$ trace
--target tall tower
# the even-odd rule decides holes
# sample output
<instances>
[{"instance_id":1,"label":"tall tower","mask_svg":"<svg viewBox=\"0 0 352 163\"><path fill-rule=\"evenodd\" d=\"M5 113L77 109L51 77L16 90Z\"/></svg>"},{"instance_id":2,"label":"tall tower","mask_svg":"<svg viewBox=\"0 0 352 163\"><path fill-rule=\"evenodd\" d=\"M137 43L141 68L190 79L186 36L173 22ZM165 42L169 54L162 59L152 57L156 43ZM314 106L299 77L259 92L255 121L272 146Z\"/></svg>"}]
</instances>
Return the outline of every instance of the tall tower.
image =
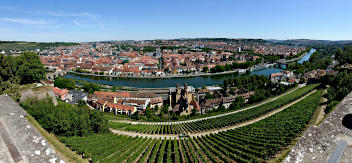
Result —
<instances>
[{"instance_id":1,"label":"tall tower","mask_svg":"<svg viewBox=\"0 0 352 163\"><path fill-rule=\"evenodd\" d=\"M176 92L177 94L181 94L181 88L179 84L177 82L176 88Z\"/></svg>"},{"instance_id":2,"label":"tall tower","mask_svg":"<svg viewBox=\"0 0 352 163\"><path fill-rule=\"evenodd\" d=\"M185 94L187 95L188 93L188 88L187 81L184 85Z\"/></svg>"},{"instance_id":3,"label":"tall tower","mask_svg":"<svg viewBox=\"0 0 352 163\"><path fill-rule=\"evenodd\" d=\"M176 87L176 92L175 99L176 97L175 102L176 104L179 100L181 96L181 88L179 84L177 84Z\"/></svg>"}]
</instances>

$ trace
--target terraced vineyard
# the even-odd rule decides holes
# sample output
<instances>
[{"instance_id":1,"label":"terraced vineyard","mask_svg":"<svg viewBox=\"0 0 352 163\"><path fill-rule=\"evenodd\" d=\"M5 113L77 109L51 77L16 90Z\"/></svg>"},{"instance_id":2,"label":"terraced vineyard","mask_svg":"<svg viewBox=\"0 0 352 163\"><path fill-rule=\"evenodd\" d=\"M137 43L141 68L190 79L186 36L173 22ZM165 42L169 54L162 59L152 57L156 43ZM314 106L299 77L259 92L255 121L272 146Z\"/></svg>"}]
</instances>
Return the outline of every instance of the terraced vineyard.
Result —
<instances>
[{"instance_id":1,"label":"terraced vineyard","mask_svg":"<svg viewBox=\"0 0 352 163\"><path fill-rule=\"evenodd\" d=\"M250 120L254 119L265 114L281 107L301 97L317 87L317 85L309 85L292 92L275 100L256 107L247 110L224 116L200 121L186 123L165 125L161 125L139 124L133 125L124 123L114 122L110 122L110 127L116 129L121 130L132 131L151 134L168 134L191 133L198 132L216 129L234 125Z\"/></svg>"},{"instance_id":2,"label":"terraced vineyard","mask_svg":"<svg viewBox=\"0 0 352 163\"><path fill-rule=\"evenodd\" d=\"M263 162L273 157L281 149L286 146L300 133L304 130L319 102L322 91L316 91L299 102L274 115L250 125L212 135L173 140L167 139L157 139L137 138L112 134L96 135L85 137L62 137L61 141L84 157L91 158L93 162L187 162Z\"/></svg>"}]
</instances>

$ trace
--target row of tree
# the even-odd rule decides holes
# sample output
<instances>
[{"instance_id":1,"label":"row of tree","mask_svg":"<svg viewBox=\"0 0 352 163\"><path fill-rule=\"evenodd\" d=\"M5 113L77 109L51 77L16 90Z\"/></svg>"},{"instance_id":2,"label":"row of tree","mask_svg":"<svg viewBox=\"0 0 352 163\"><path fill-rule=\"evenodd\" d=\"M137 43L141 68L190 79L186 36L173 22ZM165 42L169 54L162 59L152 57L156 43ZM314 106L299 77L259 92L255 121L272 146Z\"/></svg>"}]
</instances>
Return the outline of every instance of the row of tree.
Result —
<instances>
[{"instance_id":1,"label":"row of tree","mask_svg":"<svg viewBox=\"0 0 352 163\"><path fill-rule=\"evenodd\" d=\"M210 68L206 67L203 68L203 72L207 72L211 71L209 72L214 73L220 72L229 71L237 69L246 69L252 67L252 66L261 62L261 59L257 59L256 61L248 61L244 63L240 63L234 62L231 64L221 65L217 65L213 68L209 69Z\"/></svg>"},{"instance_id":2,"label":"row of tree","mask_svg":"<svg viewBox=\"0 0 352 163\"><path fill-rule=\"evenodd\" d=\"M223 81L223 88L225 93L230 87L230 93L231 93L235 90L232 88L236 87L238 89L245 89L256 92L255 93L255 95L251 96L249 100L249 103L256 103L261 101L269 97L273 96L278 95L293 87L297 86L297 84L294 84L286 86L276 84L272 83L270 79L268 77L255 75L242 75L239 77L231 78Z\"/></svg>"},{"instance_id":3,"label":"row of tree","mask_svg":"<svg viewBox=\"0 0 352 163\"><path fill-rule=\"evenodd\" d=\"M65 78L56 78L54 82L54 86L56 87L63 88L71 90L75 89L76 87L74 80ZM82 89L87 92L91 94L92 94L96 91L100 91L101 89L100 85L94 83L88 82L83 82L83 86ZM114 86L113 91L116 91L117 88L115 87Z\"/></svg>"},{"instance_id":4,"label":"row of tree","mask_svg":"<svg viewBox=\"0 0 352 163\"><path fill-rule=\"evenodd\" d=\"M41 126L49 132L51 132L59 136L86 136L95 133L104 133L108 132L108 122L103 113L101 112L89 109L84 103L76 105L73 105L62 102L59 101L58 105L56 106L53 104L50 98L40 100L34 99L29 99L23 102L21 105L31 115L38 121Z\"/></svg>"}]
</instances>

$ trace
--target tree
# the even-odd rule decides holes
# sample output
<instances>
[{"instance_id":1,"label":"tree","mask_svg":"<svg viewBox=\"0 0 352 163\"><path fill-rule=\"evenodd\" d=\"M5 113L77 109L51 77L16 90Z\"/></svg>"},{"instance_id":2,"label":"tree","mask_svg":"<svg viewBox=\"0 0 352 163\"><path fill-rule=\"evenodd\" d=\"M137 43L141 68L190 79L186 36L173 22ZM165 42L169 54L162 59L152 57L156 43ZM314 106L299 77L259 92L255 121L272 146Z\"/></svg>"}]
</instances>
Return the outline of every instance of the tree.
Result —
<instances>
[{"instance_id":1,"label":"tree","mask_svg":"<svg viewBox=\"0 0 352 163\"><path fill-rule=\"evenodd\" d=\"M56 80L55 78L54 85L56 87L62 88L66 88L70 90L76 89L75 88L75 84L73 80L64 78L57 78Z\"/></svg>"},{"instance_id":2,"label":"tree","mask_svg":"<svg viewBox=\"0 0 352 163\"><path fill-rule=\"evenodd\" d=\"M129 60L125 60L124 59L123 64L128 63L129 63Z\"/></svg>"},{"instance_id":3,"label":"tree","mask_svg":"<svg viewBox=\"0 0 352 163\"><path fill-rule=\"evenodd\" d=\"M80 107L81 108L86 106L86 102L83 100L79 100L77 103L78 107Z\"/></svg>"},{"instance_id":4,"label":"tree","mask_svg":"<svg viewBox=\"0 0 352 163\"><path fill-rule=\"evenodd\" d=\"M228 80L224 80L223 83L223 89L226 91L229 85L228 82Z\"/></svg>"},{"instance_id":5,"label":"tree","mask_svg":"<svg viewBox=\"0 0 352 163\"><path fill-rule=\"evenodd\" d=\"M195 107L192 109L191 116L196 116L197 112L197 109Z\"/></svg>"},{"instance_id":6,"label":"tree","mask_svg":"<svg viewBox=\"0 0 352 163\"><path fill-rule=\"evenodd\" d=\"M217 109L220 111L224 111L225 110L225 106L221 103Z\"/></svg>"},{"instance_id":7,"label":"tree","mask_svg":"<svg viewBox=\"0 0 352 163\"><path fill-rule=\"evenodd\" d=\"M154 110L156 113L159 109L159 106L157 104L154 108Z\"/></svg>"},{"instance_id":8,"label":"tree","mask_svg":"<svg viewBox=\"0 0 352 163\"><path fill-rule=\"evenodd\" d=\"M117 91L117 87L115 86L113 86L111 90L113 91L111 92L116 92Z\"/></svg>"},{"instance_id":9,"label":"tree","mask_svg":"<svg viewBox=\"0 0 352 163\"><path fill-rule=\"evenodd\" d=\"M209 93L207 91L205 98L206 99L213 99L213 96Z\"/></svg>"},{"instance_id":10,"label":"tree","mask_svg":"<svg viewBox=\"0 0 352 163\"><path fill-rule=\"evenodd\" d=\"M203 67L203 70L202 71L207 73L209 70L209 68L207 67Z\"/></svg>"},{"instance_id":11,"label":"tree","mask_svg":"<svg viewBox=\"0 0 352 163\"><path fill-rule=\"evenodd\" d=\"M245 102L245 99L243 97L239 96L235 98L235 102L234 102L230 105L230 109L237 109L243 106L244 106Z\"/></svg>"},{"instance_id":12,"label":"tree","mask_svg":"<svg viewBox=\"0 0 352 163\"><path fill-rule=\"evenodd\" d=\"M161 108L161 113L166 114L168 114L168 105L166 105Z\"/></svg>"},{"instance_id":13,"label":"tree","mask_svg":"<svg viewBox=\"0 0 352 163\"><path fill-rule=\"evenodd\" d=\"M59 102L57 106L53 104L50 98L40 100L34 99L29 99L23 102L21 105L24 109L38 121L41 126L49 132L51 132L59 136L86 136L95 133L108 133L108 122L106 118L103 113L95 110L90 110L85 106L73 105L62 102Z\"/></svg>"},{"instance_id":14,"label":"tree","mask_svg":"<svg viewBox=\"0 0 352 163\"><path fill-rule=\"evenodd\" d=\"M89 93L92 94L96 91L100 91L100 86L98 84L90 83L85 83L83 87L84 90Z\"/></svg>"},{"instance_id":15,"label":"tree","mask_svg":"<svg viewBox=\"0 0 352 163\"><path fill-rule=\"evenodd\" d=\"M7 58L2 54L0 54L0 82L2 81L6 81L12 78L14 75L11 69L10 63L9 63Z\"/></svg>"},{"instance_id":16,"label":"tree","mask_svg":"<svg viewBox=\"0 0 352 163\"><path fill-rule=\"evenodd\" d=\"M153 112L150 107L150 105L148 105L145 110L145 114L148 119L152 117L153 116Z\"/></svg>"},{"instance_id":17,"label":"tree","mask_svg":"<svg viewBox=\"0 0 352 163\"><path fill-rule=\"evenodd\" d=\"M20 77L20 83L23 84L33 83L38 81L44 79L45 77L46 72L44 66L41 62L40 58L38 55L38 54L30 52L25 52L17 58L15 58L15 64L16 62L15 69L16 75Z\"/></svg>"}]
</instances>

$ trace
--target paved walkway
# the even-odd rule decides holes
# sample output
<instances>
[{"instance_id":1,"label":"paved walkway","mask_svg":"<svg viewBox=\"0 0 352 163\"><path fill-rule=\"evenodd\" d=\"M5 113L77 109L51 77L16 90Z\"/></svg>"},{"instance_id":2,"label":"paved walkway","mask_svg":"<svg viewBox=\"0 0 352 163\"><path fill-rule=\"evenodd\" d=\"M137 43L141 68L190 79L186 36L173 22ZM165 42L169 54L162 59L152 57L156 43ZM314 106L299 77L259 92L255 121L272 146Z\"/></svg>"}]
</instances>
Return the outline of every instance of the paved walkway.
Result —
<instances>
[{"instance_id":1,"label":"paved walkway","mask_svg":"<svg viewBox=\"0 0 352 163\"><path fill-rule=\"evenodd\" d=\"M218 129L204 131L196 133L190 133L189 136L192 137L202 136L212 134L214 134L225 131L230 130L252 124L266 118L279 112L295 104L308 96L316 91L317 90L314 90L300 98L280 108L261 116L252 120L241 123L226 127ZM132 132L128 131L124 131L116 130L112 129L111 131L114 133L119 134L126 135L134 137L139 136L139 137L156 138L167 138L167 139L171 138L175 139L179 139L179 135L175 135L159 134L151 134Z\"/></svg>"},{"instance_id":2,"label":"paved walkway","mask_svg":"<svg viewBox=\"0 0 352 163\"><path fill-rule=\"evenodd\" d=\"M112 120L112 122L127 123L133 124L134 125L138 124L149 125L167 125L178 124L194 122L206 120L220 117L228 115L233 114L240 112L257 107L259 106L273 101L294 91L306 85L299 85L299 86L285 93L270 99L264 101L260 103L246 107L242 109L234 111L221 114L208 117L201 118L189 120L173 122L142 122L138 121L120 120Z\"/></svg>"}]
</instances>

